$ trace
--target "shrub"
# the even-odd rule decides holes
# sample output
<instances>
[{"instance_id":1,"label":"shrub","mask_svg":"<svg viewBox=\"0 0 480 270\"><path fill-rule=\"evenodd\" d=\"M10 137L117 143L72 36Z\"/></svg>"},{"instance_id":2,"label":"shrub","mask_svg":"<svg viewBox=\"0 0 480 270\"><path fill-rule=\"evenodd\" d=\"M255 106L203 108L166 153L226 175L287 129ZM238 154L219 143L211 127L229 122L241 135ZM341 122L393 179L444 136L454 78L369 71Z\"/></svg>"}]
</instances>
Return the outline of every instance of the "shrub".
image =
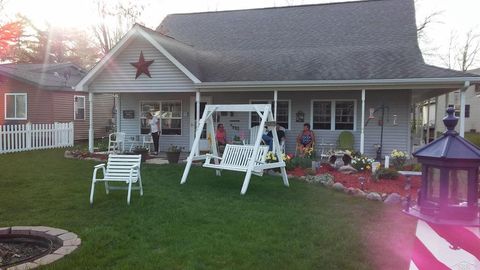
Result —
<instances>
[{"instance_id":1,"label":"shrub","mask_svg":"<svg viewBox=\"0 0 480 270\"><path fill-rule=\"evenodd\" d=\"M373 178L376 182L377 181L381 179L394 179L398 178L399 174L395 169L391 168L379 168L375 173L373 176Z\"/></svg>"},{"instance_id":2,"label":"shrub","mask_svg":"<svg viewBox=\"0 0 480 270\"><path fill-rule=\"evenodd\" d=\"M303 171L308 175L316 175L316 171L310 167L311 168L307 168Z\"/></svg>"},{"instance_id":3,"label":"shrub","mask_svg":"<svg viewBox=\"0 0 480 270\"><path fill-rule=\"evenodd\" d=\"M307 168L311 168L312 164L312 159L310 158L295 157L291 159L291 161L294 169L296 167Z\"/></svg>"},{"instance_id":4,"label":"shrub","mask_svg":"<svg viewBox=\"0 0 480 270\"><path fill-rule=\"evenodd\" d=\"M358 157L354 157L352 160L351 164L356 170L361 171L370 170L373 162L374 162L374 160L365 156L360 156Z\"/></svg>"},{"instance_id":5,"label":"shrub","mask_svg":"<svg viewBox=\"0 0 480 270\"><path fill-rule=\"evenodd\" d=\"M395 149L393 149L391 153L392 160L392 164L397 170L401 170L406 162L407 156L405 152Z\"/></svg>"}]
</instances>

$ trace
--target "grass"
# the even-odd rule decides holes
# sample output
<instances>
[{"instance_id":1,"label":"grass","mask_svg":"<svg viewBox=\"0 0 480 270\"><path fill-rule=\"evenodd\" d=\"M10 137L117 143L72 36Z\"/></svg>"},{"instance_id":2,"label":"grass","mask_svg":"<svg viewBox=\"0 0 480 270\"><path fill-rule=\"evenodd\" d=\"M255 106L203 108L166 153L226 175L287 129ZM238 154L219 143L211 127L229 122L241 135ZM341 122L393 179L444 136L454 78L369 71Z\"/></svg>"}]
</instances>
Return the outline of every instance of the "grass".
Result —
<instances>
[{"instance_id":1,"label":"grass","mask_svg":"<svg viewBox=\"0 0 480 270\"><path fill-rule=\"evenodd\" d=\"M387 208L381 204L348 196L314 185L292 180L290 188L283 187L280 178L268 176L252 178L246 197L239 194L244 174L225 172L221 178L214 176L214 171L197 167L193 167L186 185L178 184L183 170L183 165L142 165L145 195L139 198L138 192L133 193L131 206L126 205L126 191L112 191L107 197L102 184L97 184L94 208L90 208L88 199L94 162L63 159L63 150L48 150L4 155L0 155L0 206L0 227L19 225L43 225L66 229L76 233L83 239L80 249L43 269L376 269L387 269L384 265L406 263L404 258L390 256L388 262L382 262L385 250L381 242L388 241L392 231L398 230L413 234L413 222L401 216L399 221L387 218L385 213L399 213L398 209Z\"/></svg>"}]
</instances>

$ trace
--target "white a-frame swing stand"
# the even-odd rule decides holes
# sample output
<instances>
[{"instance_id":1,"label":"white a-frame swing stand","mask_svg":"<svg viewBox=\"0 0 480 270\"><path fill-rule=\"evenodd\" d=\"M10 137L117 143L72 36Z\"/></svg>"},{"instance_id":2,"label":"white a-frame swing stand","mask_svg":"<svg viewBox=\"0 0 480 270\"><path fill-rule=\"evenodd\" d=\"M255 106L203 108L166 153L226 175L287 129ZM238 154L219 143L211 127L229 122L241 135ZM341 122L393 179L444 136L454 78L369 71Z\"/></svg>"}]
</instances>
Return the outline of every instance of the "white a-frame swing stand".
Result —
<instances>
[{"instance_id":1,"label":"white a-frame swing stand","mask_svg":"<svg viewBox=\"0 0 480 270\"><path fill-rule=\"evenodd\" d=\"M273 120L270 104L246 104L244 105L206 105L203 115L198 124L195 137L180 184L185 184L193 161L205 160L203 167L216 169L217 176L220 176L220 170L228 170L245 172L246 173L241 191L242 195L246 193L250 180L252 174L262 175L264 169L280 168L284 185L289 187L289 184L278 138L275 128L276 124ZM267 126L269 130L272 130L273 140L273 147L278 162L266 163L266 157L268 150L268 146L261 146L263 132L263 128L259 128L254 145L233 145L227 144L221 158L218 154L215 136L214 124L212 116L216 112L247 112L258 113L261 120L260 127ZM211 139L210 148L210 153L202 155L199 154L199 144L202 131L205 124L207 124L207 138ZM213 158L214 164L210 164Z\"/></svg>"}]
</instances>

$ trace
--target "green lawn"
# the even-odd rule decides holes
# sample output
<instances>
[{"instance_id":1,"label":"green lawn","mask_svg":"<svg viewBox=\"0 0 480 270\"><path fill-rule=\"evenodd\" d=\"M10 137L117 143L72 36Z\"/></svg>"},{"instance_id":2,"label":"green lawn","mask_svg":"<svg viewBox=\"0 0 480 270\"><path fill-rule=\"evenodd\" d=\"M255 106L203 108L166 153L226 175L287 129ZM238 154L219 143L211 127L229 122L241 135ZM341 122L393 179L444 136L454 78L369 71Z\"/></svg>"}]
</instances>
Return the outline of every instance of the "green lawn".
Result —
<instances>
[{"instance_id":1,"label":"green lawn","mask_svg":"<svg viewBox=\"0 0 480 270\"><path fill-rule=\"evenodd\" d=\"M66 229L77 233L82 239L82 246L78 250L44 269L388 269L389 265L406 269L405 255L393 254L404 247L391 247L389 242L393 236L400 243L410 243L397 234L413 234L414 221L400 214L398 209L337 193L319 186L292 180L290 188L284 187L280 178L268 176L252 178L249 190L244 197L239 194L243 179L243 174L224 172L222 177L215 177L213 170L193 167L186 185L179 185L183 165L142 165L145 196L139 197L138 192L133 193L131 206L126 205L126 191L112 191L107 197L102 184L97 184L94 208L90 208L88 200L94 162L63 159L63 150L47 150L4 155L0 155L0 227L18 225L43 225Z\"/></svg>"}]
</instances>

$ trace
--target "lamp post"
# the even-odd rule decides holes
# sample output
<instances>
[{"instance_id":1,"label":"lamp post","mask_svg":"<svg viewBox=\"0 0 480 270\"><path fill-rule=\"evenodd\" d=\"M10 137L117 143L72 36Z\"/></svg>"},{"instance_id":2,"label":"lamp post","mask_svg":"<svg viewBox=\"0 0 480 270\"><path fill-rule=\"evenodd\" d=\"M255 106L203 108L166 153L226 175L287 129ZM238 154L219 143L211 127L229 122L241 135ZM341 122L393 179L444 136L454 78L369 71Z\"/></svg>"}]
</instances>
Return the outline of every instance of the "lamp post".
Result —
<instances>
[{"instance_id":1,"label":"lamp post","mask_svg":"<svg viewBox=\"0 0 480 270\"><path fill-rule=\"evenodd\" d=\"M381 117L379 121L380 127L381 125L380 138L380 143L378 147L376 152L376 156L375 160L377 161L381 161L383 144L384 125L385 111L385 110L389 108L383 104L380 106L372 111L372 109L371 109L369 117L365 123L365 127L366 127L371 119L375 119L375 118L374 114L379 111L381 111Z\"/></svg>"},{"instance_id":2,"label":"lamp post","mask_svg":"<svg viewBox=\"0 0 480 270\"><path fill-rule=\"evenodd\" d=\"M480 157L480 149L458 135L454 128L459 120L454 115L454 108L447 108L447 115L443 120L447 130L441 137L418 150L413 154L422 165L422 184L418 196L418 202L416 206L410 208L410 199L405 212L419 219L417 223L416 237L409 269L480 269L480 221L478 201L478 192Z\"/></svg>"}]
</instances>

